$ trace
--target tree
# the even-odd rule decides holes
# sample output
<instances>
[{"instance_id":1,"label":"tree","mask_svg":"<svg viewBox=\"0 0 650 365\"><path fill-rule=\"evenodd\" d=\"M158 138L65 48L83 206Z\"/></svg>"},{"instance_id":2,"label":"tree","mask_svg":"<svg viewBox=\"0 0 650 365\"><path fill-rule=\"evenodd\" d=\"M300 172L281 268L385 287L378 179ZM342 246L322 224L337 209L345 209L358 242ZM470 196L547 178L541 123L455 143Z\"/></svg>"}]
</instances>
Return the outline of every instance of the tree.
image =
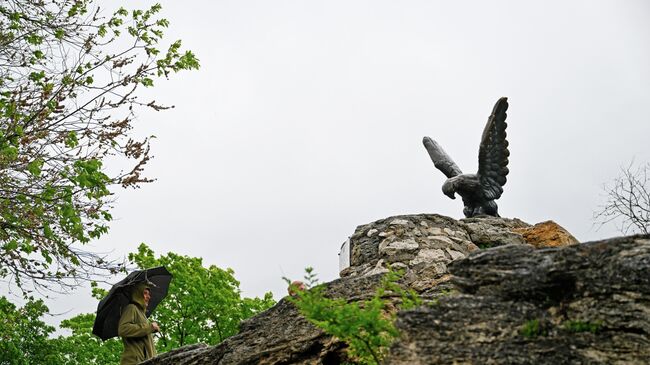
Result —
<instances>
[{"instance_id":1,"label":"tree","mask_svg":"<svg viewBox=\"0 0 650 365\"><path fill-rule=\"evenodd\" d=\"M90 313L86 314L80 314L69 319L63 320L59 326L62 329L71 331L71 334L67 336L59 336L51 340L53 350L57 357L57 363L62 363L68 365L85 365L94 364L98 365L119 363L123 347L120 339L114 338L104 341L92 334L92 330L96 315L95 313ZM93 298L100 300L109 293L108 291L98 287L97 282L91 282L92 292Z\"/></svg>"},{"instance_id":2,"label":"tree","mask_svg":"<svg viewBox=\"0 0 650 365\"><path fill-rule=\"evenodd\" d=\"M47 337L54 331L54 327L46 325L40 318L49 311L42 301L29 298L23 307L18 308L4 297L0 297L0 364L23 365L57 363L52 359L55 354L52 346Z\"/></svg>"},{"instance_id":3,"label":"tree","mask_svg":"<svg viewBox=\"0 0 650 365\"><path fill-rule=\"evenodd\" d=\"M123 346L120 340L116 338L110 339L106 341L102 341L97 337L92 334L92 330L95 317L94 313L81 314L61 322L60 328L69 330L73 333L67 336L60 336L51 340L51 348L57 357L58 363L69 365L86 365L95 364L99 365L108 364L119 364Z\"/></svg>"},{"instance_id":4,"label":"tree","mask_svg":"<svg viewBox=\"0 0 650 365\"><path fill-rule=\"evenodd\" d=\"M4 297L0 297L0 364L4 365L55 364L80 365L99 364L118 364L122 350L122 345L119 339L112 339L103 342L91 333L96 314L81 314L61 322L60 328L70 330L72 335L50 338L55 328L44 323L41 318L49 312L48 307L40 300L29 299L23 307L18 308Z\"/></svg>"},{"instance_id":5,"label":"tree","mask_svg":"<svg viewBox=\"0 0 650 365\"><path fill-rule=\"evenodd\" d=\"M593 216L600 226L612 222L618 225L619 230L624 234L635 233L650 234L650 163L633 168L633 162L626 168L621 168L621 175L614 180L612 185L605 185L604 190L606 194L606 201Z\"/></svg>"},{"instance_id":6,"label":"tree","mask_svg":"<svg viewBox=\"0 0 650 365\"><path fill-rule=\"evenodd\" d=\"M138 89L154 86L154 80L182 70L198 69L198 60L190 51L181 52L181 41L174 41L163 51L163 31L170 23L157 15L162 7L157 4L148 9L128 11L122 7L106 17L95 0L4 0L0 5L0 278L10 277L22 290L29 280L38 287L52 288L55 283L64 289L92 276L96 269L115 271L121 267L99 255L83 250L83 244L106 233L111 219L111 186L135 187L150 180L142 175L144 166L151 157L148 138L137 139L130 135L135 111L142 107L161 111L167 107L138 99ZM124 171L108 172L103 163L109 156L128 165Z\"/></svg>"},{"instance_id":7,"label":"tree","mask_svg":"<svg viewBox=\"0 0 650 365\"><path fill-rule=\"evenodd\" d=\"M129 260L141 269L159 266L164 266L174 275L167 296L157 307L151 319L160 323L162 328L161 335L156 344L159 351L164 352L184 345L201 342L214 345L237 333L241 321L270 307L275 304L271 292L266 293L263 298L242 298L238 282L234 277L233 269L224 270L212 265L207 268L203 266L202 259L170 253L156 258L153 251L146 244L140 244L137 253L129 254Z\"/></svg>"}]
</instances>

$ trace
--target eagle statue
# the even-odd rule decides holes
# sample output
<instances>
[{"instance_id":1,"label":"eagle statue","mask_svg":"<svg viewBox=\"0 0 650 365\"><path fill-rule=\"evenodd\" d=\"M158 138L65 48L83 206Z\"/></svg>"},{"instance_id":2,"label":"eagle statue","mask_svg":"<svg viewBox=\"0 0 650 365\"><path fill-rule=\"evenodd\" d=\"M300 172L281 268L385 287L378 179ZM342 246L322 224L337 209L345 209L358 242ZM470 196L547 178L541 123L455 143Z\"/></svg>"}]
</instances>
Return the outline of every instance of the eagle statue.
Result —
<instances>
[{"instance_id":1,"label":"eagle statue","mask_svg":"<svg viewBox=\"0 0 650 365\"><path fill-rule=\"evenodd\" d=\"M464 174L435 140L424 136L423 143L436 168L445 174L448 178L442 186L443 193L455 200L455 193L461 196L464 204L464 214L467 218L481 215L498 216L498 208L495 200L502 195L507 175L509 171L507 167L509 154L508 145L506 138L506 122L508 103L506 97L502 97L496 103L484 129L479 149L478 170L477 174Z\"/></svg>"}]
</instances>

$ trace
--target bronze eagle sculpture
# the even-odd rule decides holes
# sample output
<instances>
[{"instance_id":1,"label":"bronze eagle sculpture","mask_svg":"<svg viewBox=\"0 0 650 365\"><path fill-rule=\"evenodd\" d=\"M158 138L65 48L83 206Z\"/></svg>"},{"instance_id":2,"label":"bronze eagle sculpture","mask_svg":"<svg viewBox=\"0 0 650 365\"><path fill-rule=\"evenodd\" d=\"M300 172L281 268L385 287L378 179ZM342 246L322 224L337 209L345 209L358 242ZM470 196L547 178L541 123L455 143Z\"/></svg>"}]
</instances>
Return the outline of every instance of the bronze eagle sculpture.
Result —
<instances>
[{"instance_id":1,"label":"bronze eagle sculpture","mask_svg":"<svg viewBox=\"0 0 650 365\"><path fill-rule=\"evenodd\" d=\"M498 216L498 207L495 201L502 195L504 186L507 181L506 177L509 171L507 167L509 154L508 145L506 138L506 122L508 103L506 97L502 97L496 103L484 129L479 149L479 158L478 172L474 174L464 174L435 140L424 136L423 143L436 168L445 174L447 178L442 187L443 193L455 200L455 192L461 196L464 204L464 214L467 218L481 215Z\"/></svg>"}]
</instances>

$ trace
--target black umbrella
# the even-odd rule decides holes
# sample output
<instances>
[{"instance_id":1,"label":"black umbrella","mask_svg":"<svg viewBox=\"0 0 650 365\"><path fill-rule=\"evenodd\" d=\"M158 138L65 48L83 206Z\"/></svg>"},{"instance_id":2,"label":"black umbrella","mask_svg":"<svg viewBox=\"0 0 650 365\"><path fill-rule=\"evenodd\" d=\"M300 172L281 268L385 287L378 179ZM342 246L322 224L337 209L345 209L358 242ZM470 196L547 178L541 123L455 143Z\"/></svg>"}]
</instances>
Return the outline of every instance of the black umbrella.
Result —
<instances>
[{"instance_id":1,"label":"black umbrella","mask_svg":"<svg viewBox=\"0 0 650 365\"><path fill-rule=\"evenodd\" d=\"M98 303L97 313L92 332L104 341L118 335L118 325L122 310L131 302L130 293L130 288L139 283L144 282L150 284L150 291L151 297L146 310L146 316L149 317L156 307L167 294L169 286L172 276L165 267L158 267L154 268L132 272L124 279L113 286L107 295Z\"/></svg>"}]
</instances>

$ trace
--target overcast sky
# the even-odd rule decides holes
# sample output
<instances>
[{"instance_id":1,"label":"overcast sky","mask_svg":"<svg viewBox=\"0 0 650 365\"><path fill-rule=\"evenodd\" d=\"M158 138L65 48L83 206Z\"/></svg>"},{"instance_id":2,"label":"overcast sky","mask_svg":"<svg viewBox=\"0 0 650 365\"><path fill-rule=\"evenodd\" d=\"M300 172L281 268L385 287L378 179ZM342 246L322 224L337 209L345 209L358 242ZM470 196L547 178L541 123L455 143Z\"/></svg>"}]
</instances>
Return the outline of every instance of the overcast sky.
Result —
<instances>
[{"instance_id":1,"label":"overcast sky","mask_svg":"<svg viewBox=\"0 0 650 365\"><path fill-rule=\"evenodd\" d=\"M462 201L449 199L440 192L445 176L435 169L420 141L425 134L437 140L465 173L475 172L481 132L497 98L509 97L508 132L511 153L508 180L498 204L501 216L521 219L532 224L552 218L583 242L618 235L615 226L594 229L592 215L602 201L602 185L619 175L620 167L631 161L650 162L650 1L607 1L268 1L163 1L163 15L171 21L170 38L178 38L201 59L201 69L158 84L151 94L160 103L175 104L175 109L163 113L140 112L136 135L154 134L154 158L145 171L158 180L137 190L118 191L111 232L93 246L121 258L144 241L159 255L170 251L203 258L205 264L233 268L245 296L259 296L270 289L278 300L287 288L281 277L300 278L306 266L312 266L325 282L338 277L338 249L357 226L390 216L417 213L437 213L462 219ZM70 296L49 302L52 312L67 312L64 317L96 310L96 303L84 287Z\"/></svg>"}]
</instances>

